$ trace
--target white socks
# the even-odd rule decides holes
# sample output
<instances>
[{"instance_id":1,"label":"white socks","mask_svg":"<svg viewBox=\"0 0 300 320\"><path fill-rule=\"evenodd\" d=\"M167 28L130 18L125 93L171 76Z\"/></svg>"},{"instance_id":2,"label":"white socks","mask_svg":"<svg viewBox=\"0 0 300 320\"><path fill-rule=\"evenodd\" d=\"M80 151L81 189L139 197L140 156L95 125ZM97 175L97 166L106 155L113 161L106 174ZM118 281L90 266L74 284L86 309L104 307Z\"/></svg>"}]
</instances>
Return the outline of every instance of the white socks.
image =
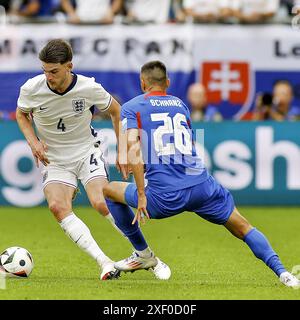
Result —
<instances>
[{"instance_id":1,"label":"white socks","mask_svg":"<svg viewBox=\"0 0 300 320\"><path fill-rule=\"evenodd\" d=\"M65 218L60 222L60 225L64 231L71 239L74 242L84 251L89 254L93 258L94 258L101 267L106 263L111 261L103 252L99 247L96 242L93 238L88 227L72 212L72 213Z\"/></svg>"}]
</instances>

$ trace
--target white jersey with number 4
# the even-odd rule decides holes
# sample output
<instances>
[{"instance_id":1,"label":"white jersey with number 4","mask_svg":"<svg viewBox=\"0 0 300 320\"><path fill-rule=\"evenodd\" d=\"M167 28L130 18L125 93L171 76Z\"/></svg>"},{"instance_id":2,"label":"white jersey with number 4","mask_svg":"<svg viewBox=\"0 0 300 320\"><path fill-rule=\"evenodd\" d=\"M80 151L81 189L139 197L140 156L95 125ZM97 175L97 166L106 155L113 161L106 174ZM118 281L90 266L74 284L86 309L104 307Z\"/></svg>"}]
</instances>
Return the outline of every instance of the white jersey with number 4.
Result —
<instances>
[{"instance_id":1,"label":"white jersey with number 4","mask_svg":"<svg viewBox=\"0 0 300 320\"><path fill-rule=\"evenodd\" d=\"M39 75L27 81L21 88L18 103L18 107L21 111L32 114L38 138L47 144L48 148L47 156L51 164L65 164L85 158L91 147L96 141L94 129L91 127L92 111L95 106L101 111L106 111L110 106L112 98L106 90L92 78L74 74L72 83L64 93L59 93L49 88L45 75Z\"/></svg>"}]
</instances>

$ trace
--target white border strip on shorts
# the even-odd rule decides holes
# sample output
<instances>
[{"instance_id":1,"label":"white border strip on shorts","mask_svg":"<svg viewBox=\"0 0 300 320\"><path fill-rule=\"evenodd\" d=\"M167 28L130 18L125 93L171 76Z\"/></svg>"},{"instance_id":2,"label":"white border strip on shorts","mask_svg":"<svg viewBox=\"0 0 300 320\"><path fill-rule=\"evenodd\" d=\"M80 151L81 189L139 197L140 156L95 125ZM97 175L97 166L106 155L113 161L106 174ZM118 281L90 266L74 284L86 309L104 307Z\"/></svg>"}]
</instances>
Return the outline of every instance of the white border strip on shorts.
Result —
<instances>
[{"instance_id":1,"label":"white border strip on shorts","mask_svg":"<svg viewBox=\"0 0 300 320\"><path fill-rule=\"evenodd\" d=\"M84 185L84 189L88 183L93 180L97 178L102 177L106 178L107 181L108 179L109 178L105 175L99 175L92 177L88 179Z\"/></svg>"},{"instance_id":2,"label":"white border strip on shorts","mask_svg":"<svg viewBox=\"0 0 300 320\"><path fill-rule=\"evenodd\" d=\"M46 186L53 183L57 183L66 185L74 188L75 190L77 187L77 186L63 181L57 180L52 180L48 181L44 186L43 184L43 188L44 190Z\"/></svg>"},{"instance_id":3,"label":"white border strip on shorts","mask_svg":"<svg viewBox=\"0 0 300 320\"><path fill-rule=\"evenodd\" d=\"M32 108L31 110L25 109L21 107L18 106L18 110L19 108L23 113L27 113L28 114L32 112Z\"/></svg>"}]
</instances>

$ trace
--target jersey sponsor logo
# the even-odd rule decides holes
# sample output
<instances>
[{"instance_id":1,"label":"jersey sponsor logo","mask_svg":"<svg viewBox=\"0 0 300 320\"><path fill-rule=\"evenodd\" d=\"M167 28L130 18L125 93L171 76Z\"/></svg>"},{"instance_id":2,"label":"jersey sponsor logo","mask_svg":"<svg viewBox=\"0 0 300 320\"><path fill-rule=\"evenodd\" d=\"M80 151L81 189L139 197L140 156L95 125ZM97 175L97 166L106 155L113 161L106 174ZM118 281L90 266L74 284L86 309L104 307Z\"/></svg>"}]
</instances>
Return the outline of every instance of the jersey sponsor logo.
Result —
<instances>
[{"instance_id":1,"label":"jersey sponsor logo","mask_svg":"<svg viewBox=\"0 0 300 320\"><path fill-rule=\"evenodd\" d=\"M200 81L203 83L207 91L207 98L209 103L219 105L222 103L227 102L235 109L233 116L239 117L250 109L250 102L253 89L249 63L245 62L232 62L224 61L222 62L204 62L202 66L202 76Z\"/></svg>"},{"instance_id":2,"label":"jersey sponsor logo","mask_svg":"<svg viewBox=\"0 0 300 320\"><path fill-rule=\"evenodd\" d=\"M40 111L46 110L48 108L46 107L40 107L40 109L39 107Z\"/></svg>"},{"instance_id":3,"label":"jersey sponsor logo","mask_svg":"<svg viewBox=\"0 0 300 320\"><path fill-rule=\"evenodd\" d=\"M85 109L85 99L81 98L83 99L73 99L72 102L73 109L77 114L81 115Z\"/></svg>"}]
</instances>

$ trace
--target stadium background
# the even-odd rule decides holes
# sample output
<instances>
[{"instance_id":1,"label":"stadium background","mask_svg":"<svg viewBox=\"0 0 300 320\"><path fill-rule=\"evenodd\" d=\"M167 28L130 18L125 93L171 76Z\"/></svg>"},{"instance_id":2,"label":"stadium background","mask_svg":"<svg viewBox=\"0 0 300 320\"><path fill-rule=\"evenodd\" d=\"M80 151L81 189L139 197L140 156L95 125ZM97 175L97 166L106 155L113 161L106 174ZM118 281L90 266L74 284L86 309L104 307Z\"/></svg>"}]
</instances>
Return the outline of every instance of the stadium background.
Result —
<instances>
[{"instance_id":1,"label":"stadium background","mask_svg":"<svg viewBox=\"0 0 300 320\"><path fill-rule=\"evenodd\" d=\"M235 25L165 25L127 26L118 24L110 26L76 26L64 24L42 24L37 28L36 24L1 25L0 40L0 106L3 116L0 126L0 205L33 206L43 204L43 195L40 189L40 177L34 165L28 148L17 127L16 122L12 120L20 87L28 78L40 73L40 65L36 55L42 46L59 30L59 35L73 43L75 72L94 77L122 103L140 93L138 72L141 65L149 60L160 59L166 63L171 81L169 92L187 102L187 92L189 85L195 82L203 82L208 88L211 81L218 87L207 93L210 102L217 105L225 120L219 123L203 122L194 123L194 129L205 129L205 148L207 152L206 163L216 178L233 192L238 204L299 205L300 175L299 165L300 161L299 137L300 129L298 123L289 121L277 122L270 121L258 122L247 121L253 110L257 92L271 92L275 82L282 79L290 81L294 88L295 97L293 103L300 106L299 95L300 76L299 63L299 31L288 25L239 26ZM111 166L111 180L120 179L114 167L114 146L115 142L110 121L95 120L93 124L96 128L106 128L105 133L109 146L109 162ZM78 204L87 204L87 200L83 192L78 199ZM240 92L233 89L236 84L241 86ZM214 79L214 72L220 72Z\"/></svg>"}]
</instances>

